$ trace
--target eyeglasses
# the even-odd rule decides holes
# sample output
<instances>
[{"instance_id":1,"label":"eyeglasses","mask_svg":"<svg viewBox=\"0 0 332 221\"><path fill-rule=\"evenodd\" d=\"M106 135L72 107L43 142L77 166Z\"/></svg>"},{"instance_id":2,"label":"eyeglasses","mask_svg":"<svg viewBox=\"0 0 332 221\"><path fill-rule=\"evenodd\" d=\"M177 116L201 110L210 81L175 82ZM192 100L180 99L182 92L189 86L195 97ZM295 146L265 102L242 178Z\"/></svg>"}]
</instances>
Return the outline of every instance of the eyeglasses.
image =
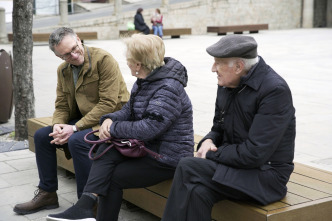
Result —
<instances>
[{"instance_id":1,"label":"eyeglasses","mask_svg":"<svg viewBox=\"0 0 332 221\"><path fill-rule=\"evenodd\" d=\"M64 60L66 60L72 56L72 54L77 54L79 51L79 46L77 42L76 43L76 47L72 49L72 51L63 55L56 55L59 57Z\"/></svg>"}]
</instances>

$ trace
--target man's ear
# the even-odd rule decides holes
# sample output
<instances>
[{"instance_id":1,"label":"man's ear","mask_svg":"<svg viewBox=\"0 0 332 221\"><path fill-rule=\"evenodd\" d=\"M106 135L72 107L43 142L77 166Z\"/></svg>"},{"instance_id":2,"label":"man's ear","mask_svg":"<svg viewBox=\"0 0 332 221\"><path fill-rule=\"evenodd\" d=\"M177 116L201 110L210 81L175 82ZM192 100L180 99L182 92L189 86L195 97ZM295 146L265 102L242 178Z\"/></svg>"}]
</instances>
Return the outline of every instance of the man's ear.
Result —
<instances>
[{"instance_id":1,"label":"man's ear","mask_svg":"<svg viewBox=\"0 0 332 221\"><path fill-rule=\"evenodd\" d=\"M244 70L245 65L243 61L241 60L236 60L235 66L235 70L236 74L239 74L243 72Z\"/></svg>"},{"instance_id":2,"label":"man's ear","mask_svg":"<svg viewBox=\"0 0 332 221\"><path fill-rule=\"evenodd\" d=\"M79 42L83 43L83 41L81 41L81 40L77 34L76 33L76 38L77 42Z\"/></svg>"}]
</instances>

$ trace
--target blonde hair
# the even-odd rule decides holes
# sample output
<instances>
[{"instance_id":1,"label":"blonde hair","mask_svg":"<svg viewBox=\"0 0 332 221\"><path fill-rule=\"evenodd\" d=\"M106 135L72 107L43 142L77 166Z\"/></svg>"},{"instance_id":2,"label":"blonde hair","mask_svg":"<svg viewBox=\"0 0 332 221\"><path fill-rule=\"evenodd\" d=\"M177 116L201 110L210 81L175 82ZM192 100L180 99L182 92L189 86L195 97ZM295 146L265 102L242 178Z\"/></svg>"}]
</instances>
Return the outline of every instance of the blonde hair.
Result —
<instances>
[{"instance_id":1,"label":"blonde hair","mask_svg":"<svg viewBox=\"0 0 332 221\"><path fill-rule=\"evenodd\" d=\"M163 41L161 38L155 35L151 35L133 34L131 37L125 38L123 40L127 48L126 53L126 58L129 63L133 63L140 62L145 69L150 72L155 69L166 64L164 63L165 47Z\"/></svg>"}]
</instances>

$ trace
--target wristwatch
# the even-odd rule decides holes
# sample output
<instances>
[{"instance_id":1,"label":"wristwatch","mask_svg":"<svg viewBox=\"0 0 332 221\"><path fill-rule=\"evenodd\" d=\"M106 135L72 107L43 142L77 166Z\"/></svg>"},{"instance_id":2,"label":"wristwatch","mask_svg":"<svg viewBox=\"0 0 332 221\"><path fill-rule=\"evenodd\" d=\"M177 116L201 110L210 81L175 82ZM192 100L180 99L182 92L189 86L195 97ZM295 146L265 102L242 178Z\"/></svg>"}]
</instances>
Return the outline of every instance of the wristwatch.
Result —
<instances>
[{"instance_id":1,"label":"wristwatch","mask_svg":"<svg viewBox=\"0 0 332 221\"><path fill-rule=\"evenodd\" d=\"M73 125L73 129L74 133L78 131L76 125Z\"/></svg>"}]
</instances>

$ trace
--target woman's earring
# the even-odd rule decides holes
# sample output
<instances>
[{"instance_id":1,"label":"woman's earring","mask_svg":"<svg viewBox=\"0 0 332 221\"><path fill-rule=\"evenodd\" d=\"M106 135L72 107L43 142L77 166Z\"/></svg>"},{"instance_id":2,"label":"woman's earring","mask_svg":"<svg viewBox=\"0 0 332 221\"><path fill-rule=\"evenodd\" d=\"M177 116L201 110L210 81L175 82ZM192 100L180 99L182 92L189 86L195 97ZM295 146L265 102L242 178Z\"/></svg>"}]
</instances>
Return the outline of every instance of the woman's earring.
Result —
<instances>
[{"instance_id":1,"label":"woman's earring","mask_svg":"<svg viewBox=\"0 0 332 221\"><path fill-rule=\"evenodd\" d=\"M140 74L138 72L138 71L136 71L136 75Z\"/></svg>"}]
</instances>

